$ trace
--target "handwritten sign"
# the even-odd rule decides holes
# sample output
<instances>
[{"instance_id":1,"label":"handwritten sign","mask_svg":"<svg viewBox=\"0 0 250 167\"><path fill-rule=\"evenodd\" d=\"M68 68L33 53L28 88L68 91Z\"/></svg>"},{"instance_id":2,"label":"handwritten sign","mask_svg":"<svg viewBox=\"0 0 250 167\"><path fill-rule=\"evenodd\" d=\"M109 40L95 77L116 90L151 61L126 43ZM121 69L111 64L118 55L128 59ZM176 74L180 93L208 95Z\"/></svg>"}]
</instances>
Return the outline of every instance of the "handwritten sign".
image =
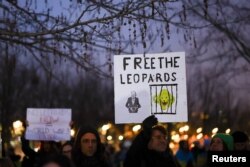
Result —
<instances>
[{"instance_id":1,"label":"handwritten sign","mask_svg":"<svg viewBox=\"0 0 250 167\"><path fill-rule=\"evenodd\" d=\"M71 109L53 109L33 108L28 108L27 111L27 116L26 118L29 124L29 126L27 127L25 135L28 140L45 140L55 141L70 140L70 129L71 113Z\"/></svg>"},{"instance_id":2,"label":"handwritten sign","mask_svg":"<svg viewBox=\"0 0 250 167\"><path fill-rule=\"evenodd\" d=\"M187 109L186 86L186 77L185 54L184 52L173 52L169 53L150 54L120 55L114 55L114 68L115 102L115 123L140 123L147 117L154 114L160 122L182 122L187 121Z\"/></svg>"}]
</instances>

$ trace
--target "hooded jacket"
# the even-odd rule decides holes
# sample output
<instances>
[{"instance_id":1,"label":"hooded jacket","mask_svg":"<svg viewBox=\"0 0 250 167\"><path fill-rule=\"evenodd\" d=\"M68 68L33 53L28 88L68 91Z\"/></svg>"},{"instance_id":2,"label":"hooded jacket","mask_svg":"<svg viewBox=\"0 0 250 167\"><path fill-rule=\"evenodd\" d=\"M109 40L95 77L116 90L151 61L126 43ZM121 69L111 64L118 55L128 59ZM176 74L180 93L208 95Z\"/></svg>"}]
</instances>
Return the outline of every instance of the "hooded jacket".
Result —
<instances>
[{"instance_id":1,"label":"hooded jacket","mask_svg":"<svg viewBox=\"0 0 250 167\"><path fill-rule=\"evenodd\" d=\"M73 148L73 160L76 167L108 167L108 164L106 158L105 160L104 151L105 151L104 146L101 142L100 137L98 133L94 128L90 127L82 127L78 130ZM87 133L91 133L95 135L97 140L97 149L94 155L90 157L85 155L81 152L81 137Z\"/></svg>"}]
</instances>

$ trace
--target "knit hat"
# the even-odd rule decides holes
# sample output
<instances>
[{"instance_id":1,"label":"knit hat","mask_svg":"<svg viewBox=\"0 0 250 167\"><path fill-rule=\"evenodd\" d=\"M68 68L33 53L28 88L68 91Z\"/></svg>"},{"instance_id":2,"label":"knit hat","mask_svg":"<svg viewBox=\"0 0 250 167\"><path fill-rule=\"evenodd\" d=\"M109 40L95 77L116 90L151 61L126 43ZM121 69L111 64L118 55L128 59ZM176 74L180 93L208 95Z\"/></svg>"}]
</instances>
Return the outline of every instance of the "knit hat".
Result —
<instances>
[{"instance_id":1,"label":"knit hat","mask_svg":"<svg viewBox=\"0 0 250 167\"><path fill-rule=\"evenodd\" d=\"M235 143L244 142L248 141L250 139L248 137L244 132L240 131L234 131L236 132L232 133L233 138Z\"/></svg>"},{"instance_id":2,"label":"knit hat","mask_svg":"<svg viewBox=\"0 0 250 167\"><path fill-rule=\"evenodd\" d=\"M226 145L228 150L233 150L233 137L230 135L221 133L218 133L212 137L215 138L220 138Z\"/></svg>"}]
</instances>

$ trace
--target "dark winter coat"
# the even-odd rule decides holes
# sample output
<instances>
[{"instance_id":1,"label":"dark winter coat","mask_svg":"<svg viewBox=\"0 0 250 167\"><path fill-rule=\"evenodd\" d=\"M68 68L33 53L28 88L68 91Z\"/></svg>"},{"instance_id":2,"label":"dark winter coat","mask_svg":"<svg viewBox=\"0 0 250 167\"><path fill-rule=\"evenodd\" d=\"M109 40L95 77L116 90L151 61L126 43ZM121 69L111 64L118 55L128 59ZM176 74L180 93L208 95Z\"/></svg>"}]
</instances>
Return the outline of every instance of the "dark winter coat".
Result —
<instances>
[{"instance_id":1,"label":"dark winter coat","mask_svg":"<svg viewBox=\"0 0 250 167\"><path fill-rule=\"evenodd\" d=\"M81 127L77 133L77 134L73 149L73 159L75 166L76 167L108 167L108 163L106 159L104 154L105 148L103 144L101 142L100 137L97 131L94 129L90 127ZM97 150L95 154L93 156L89 157L84 155L81 151L81 137L87 133L92 133L96 136L97 142Z\"/></svg>"},{"instance_id":2,"label":"dark winter coat","mask_svg":"<svg viewBox=\"0 0 250 167\"><path fill-rule=\"evenodd\" d=\"M147 149L147 145L149 141L149 138L143 131L136 137L127 153L126 158L124 162L124 167L176 167L176 164L172 155L168 150L162 153Z\"/></svg>"},{"instance_id":3,"label":"dark winter coat","mask_svg":"<svg viewBox=\"0 0 250 167\"><path fill-rule=\"evenodd\" d=\"M48 141L46 142L50 142L51 146L51 149L48 151L43 150L43 148L41 145L41 149L37 152L34 151L29 145L29 141L27 140L23 137L21 137L22 145L22 151L24 152L25 156L22 162L22 167L36 167L45 159L51 156L53 156L59 154L59 150L56 147L56 143L52 141Z\"/></svg>"}]
</instances>

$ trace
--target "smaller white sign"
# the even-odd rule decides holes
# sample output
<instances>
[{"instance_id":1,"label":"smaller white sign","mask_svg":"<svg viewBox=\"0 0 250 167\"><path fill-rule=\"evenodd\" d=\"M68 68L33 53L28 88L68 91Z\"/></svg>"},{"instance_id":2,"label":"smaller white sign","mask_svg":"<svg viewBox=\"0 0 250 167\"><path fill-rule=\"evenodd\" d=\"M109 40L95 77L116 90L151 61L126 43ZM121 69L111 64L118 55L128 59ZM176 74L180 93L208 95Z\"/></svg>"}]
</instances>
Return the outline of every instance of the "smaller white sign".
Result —
<instances>
[{"instance_id":1,"label":"smaller white sign","mask_svg":"<svg viewBox=\"0 0 250 167\"><path fill-rule=\"evenodd\" d=\"M25 135L26 139L31 140L38 140L53 141L70 140L70 129L71 113L71 109L54 109L34 108L28 108L27 111L27 115L26 119L28 122L29 126L27 127Z\"/></svg>"}]
</instances>

